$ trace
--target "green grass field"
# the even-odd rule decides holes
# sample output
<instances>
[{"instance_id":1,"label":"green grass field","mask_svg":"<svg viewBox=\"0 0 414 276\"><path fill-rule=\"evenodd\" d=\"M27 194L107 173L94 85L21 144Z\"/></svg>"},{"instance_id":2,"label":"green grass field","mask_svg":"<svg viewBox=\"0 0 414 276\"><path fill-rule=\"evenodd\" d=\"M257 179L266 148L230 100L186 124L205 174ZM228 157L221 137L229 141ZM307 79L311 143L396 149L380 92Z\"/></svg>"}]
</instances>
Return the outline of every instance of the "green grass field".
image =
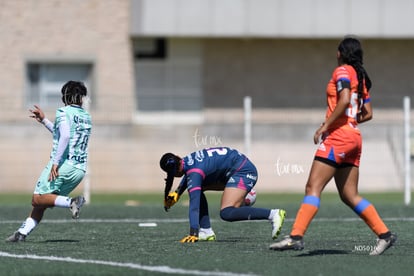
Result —
<instances>
[{"instance_id":1,"label":"green grass field","mask_svg":"<svg viewBox=\"0 0 414 276\"><path fill-rule=\"evenodd\" d=\"M403 194L363 194L375 205L389 227L398 234L397 244L382 255L374 257L368 255L377 238L362 221L349 209L341 203L336 194L323 194L321 208L311 225L305 237L305 250L280 252L269 250L271 227L267 221L225 222L219 219L219 193L211 192L207 194L214 229L218 240L214 242L200 242L193 244L182 244L177 241L186 235L188 230L186 196L167 213L163 209L161 195L92 195L91 204L83 207L79 221L73 221L68 210L56 208L47 211L43 221L24 243L8 243L3 240L16 230L29 212L31 195L0 195L1 206L0 219L0 269L0 275L208 275L337 275L413 275L414 267L414 206L403 206ZM259 194L255 207L282 208L287 209L287 216L281 236L288 234L303 194ZM157 227L139 227L142 222L155 222Z\"/></svg>"}]
</instances>

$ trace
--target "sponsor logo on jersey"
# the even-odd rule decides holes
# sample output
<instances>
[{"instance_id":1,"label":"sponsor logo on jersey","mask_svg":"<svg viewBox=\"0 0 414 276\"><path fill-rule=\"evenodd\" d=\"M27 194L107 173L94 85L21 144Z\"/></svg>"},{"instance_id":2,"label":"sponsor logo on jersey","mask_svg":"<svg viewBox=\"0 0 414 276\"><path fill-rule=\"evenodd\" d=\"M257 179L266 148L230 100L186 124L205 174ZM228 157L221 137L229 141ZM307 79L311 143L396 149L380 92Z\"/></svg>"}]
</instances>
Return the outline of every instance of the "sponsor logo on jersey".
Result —
<instances>
[{"instance_id":1,"label":"sponsor logo on jersey","mask_svg":"<svg viewBox=\"0 0 414 276\"><path fill-rule=\"evenodd\" d=\"M251 174L247 174L246 177L246 178L251 179L255 181L257 180L257 176L255 176Z\"/></svg>"},{"instance_id":2,"label":"sponsor logo on jersey","mask_svg":"<svg viewBox=\"0 0 414 276\"><path fill-rule=\"evenodd\" d=\"M91 124L90 120L87 118L83 118L79 116L76 115L73 117L73 121L78 124Z\"/></svg>"},{"instance_id":3,"label":"sponsor logo on jersey","mask_svg":"<svg viewBox=\"0 0 414 276\"><path fill-rule=\"evenodd\" d=\"M86 157L84 156L74 156L76 155L70 157L71 160L75 160L77 162L82 163L86 162Z\"/></svg>"},{"instance_id":4,"label":"sponsor logo on jersey","mask_svg":"<svg viewBox=\"0 0 414 276\"><path fill-rule=\"evenodd\" d=\"M203 151L199 151L195 152L195 159L200 162L202 162L204 158L204 154Z\"/></svg>"},{"instance_id":5,"label":"sponsor logo on jersey","mask_svg":"<svg viewBox=\"0 0 414 276\"><path fill-rule=\"evenodd\" d=\"M188 166L192 166L194 164L194 160L191 155L190 153L187 157L187 164Z\"/></svg>"}]
</instances>

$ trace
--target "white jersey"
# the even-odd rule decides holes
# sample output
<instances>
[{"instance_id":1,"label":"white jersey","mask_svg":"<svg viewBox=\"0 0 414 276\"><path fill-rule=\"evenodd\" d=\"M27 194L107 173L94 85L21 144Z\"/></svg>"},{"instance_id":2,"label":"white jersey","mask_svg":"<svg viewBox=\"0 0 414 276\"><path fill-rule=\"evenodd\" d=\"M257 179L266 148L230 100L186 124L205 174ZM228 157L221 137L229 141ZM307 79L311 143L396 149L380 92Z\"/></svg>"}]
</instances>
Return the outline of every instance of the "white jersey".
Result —
<instances>
[{"instance_id":1,"label":"white jersey","mask_svg":"<svg viewBox=\"0 0 414 276\"><path fill-rule=\"evenodd\" d=\"M53 146L51 154L51 159L56 163L60 165L65 162L74 167L86 171L88 154L88 143L92 127L91 117L89 113L80 106L73 105L69 105L64 107L57 109L55 122L53 128ZM61 135L63 126L64 126L66 139L68 139L66 148L59 148L59 141L62 139Z\"/></svg>"}]
</instances>

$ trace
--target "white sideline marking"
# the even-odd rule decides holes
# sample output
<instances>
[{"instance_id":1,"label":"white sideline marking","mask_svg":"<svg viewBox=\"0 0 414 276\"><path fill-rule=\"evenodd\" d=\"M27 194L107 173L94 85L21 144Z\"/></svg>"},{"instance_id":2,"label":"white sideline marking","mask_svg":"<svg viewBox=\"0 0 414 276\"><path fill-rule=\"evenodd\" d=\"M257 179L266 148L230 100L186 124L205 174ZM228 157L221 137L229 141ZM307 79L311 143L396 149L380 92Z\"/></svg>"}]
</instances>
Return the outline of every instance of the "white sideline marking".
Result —
<instances>
[{"instance_id":1,"label":"white sideline marking","mask_svg":"<svg viewBox=\"0 0 414 276\"><path fill-rule=\"evenodd\" d=\"M151 219L83 219L81 218L75 221L77 222L88 223L135 223L133 224L142 223L188 223L188 218L178 219L161 219L157 218ZM338 222L345 221L349 222L362 220L357 216L353 217L343 218L316 218L311 221L315 222ZM64 223L71 223L76 220L70 219L44 219L41 224L48 223L57 223L55 224ZM385 221L414 221L414 217L390 217L388 218L381 218ZM23 220L1 220L0 224L21 223ZM255 222L263 222L260 220L252 220L248 221L241 221L250 223ZM286 218L285 221L294 221L294 218ZM220 220L211 219L212 222Z\"/></svg>"},{"instance_id":2,"label":"white sideline marking","mask_svg":"<svg viewBox=\"0 0 414 276\"><path fill-rule=\"evenodd\" d=\"M179 219L161 219L157 218L151 219L83 219L81 218L76 220L70 219L43 219L41 223L57 223L55 224L62 223L70 223L74 222L91 223L131 223L135 224L140 223L187 223L188 219L187 218ZM1 220L0 224L16 223L20 223L23 221L21 220Z\"/></svg>"},{"instance_id":3,"label":"white sideline marking","mask_svg":"<svg viewBox=\"0 0 414 276\"><path fill-rule=\"evenodd\" d=\"M248 276L252 276L255 274L244 274L228 272L211 271L189 270L174 268L167 266L150 266L131 263L123 263L107 261L97 260L91 260L79 259L68 257L45 256L29 255L18 255L0 251L0 257L4 257L22 259L44 260L49 261L67 262L71 263L94 264L105 265L109 266L129 268L148 271L155 272L167 273L172 274L180 274L201 275L224 276L236 276L241 275Z\"/></svg>"},{"instance_id":4,"label":"white sideline marking","mask_svg":"<svg viewBox=\"0 0 414 276\"><path fill-rule=\"evenodd\" d=\"M0 251L0 257L4 257L20 259L26 259L41 260L73 263L94 264L128 268L147 271L174 274L203 275L229 276L252 276L256 274L244 274L228 272L210 271L188 270L166 266L151 266L132 263L122 263L109 261L95 260L77 259L69 257L43 256L31 255L18 255ZM77 220L85 223L144 223L148 222L167 223L181 223L188 222L188 219L80 219ZM319 222L357 221L361 220L358 216L351 218L316 218L312 221ZM382 218L386 221L414 221L414 217L406 217L404 218L392 217L390 218ZM43 220L42 223L70 223L75 220L70 219L63 219L59 220ZM21 223L21 220L2 220L0 224ZM294 218L289 218L284 221L294 221ZM252 222L261 222L259 221L249 221Z\"/></svg>"}]
</instances>

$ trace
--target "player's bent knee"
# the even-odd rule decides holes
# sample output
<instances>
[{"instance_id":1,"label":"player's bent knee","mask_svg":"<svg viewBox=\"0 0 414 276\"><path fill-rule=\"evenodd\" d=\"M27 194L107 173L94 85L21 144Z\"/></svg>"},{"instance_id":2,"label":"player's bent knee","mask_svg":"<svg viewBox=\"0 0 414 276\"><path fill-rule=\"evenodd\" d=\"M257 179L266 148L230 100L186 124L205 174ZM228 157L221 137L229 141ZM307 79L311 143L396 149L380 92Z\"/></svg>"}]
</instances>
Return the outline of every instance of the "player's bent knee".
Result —
<instances>
[{"instance_id":1,"label":"player's bent knee","mask_svg":"<svg viewBox=\"0 0 414 276\"><path fill-rule=\"evenodd\" d=\"M233 221L233 215L232 217L233 212L236 208L231 206L229 207L224 208L220 211L220 215L221 219L225 220L226 221L231 221L229 222Z\"/></svg>"},{"instance_id":2,"label":"player's bent knee","mask_svg":"<svg viewBox=\"0 0 414 276\"><path fill-rule=\"evenodd\" d=\"M39 206L40 205L38 197L34 196L32 198L32 206L35 207Z\"/></svg>"}]
</instances>

